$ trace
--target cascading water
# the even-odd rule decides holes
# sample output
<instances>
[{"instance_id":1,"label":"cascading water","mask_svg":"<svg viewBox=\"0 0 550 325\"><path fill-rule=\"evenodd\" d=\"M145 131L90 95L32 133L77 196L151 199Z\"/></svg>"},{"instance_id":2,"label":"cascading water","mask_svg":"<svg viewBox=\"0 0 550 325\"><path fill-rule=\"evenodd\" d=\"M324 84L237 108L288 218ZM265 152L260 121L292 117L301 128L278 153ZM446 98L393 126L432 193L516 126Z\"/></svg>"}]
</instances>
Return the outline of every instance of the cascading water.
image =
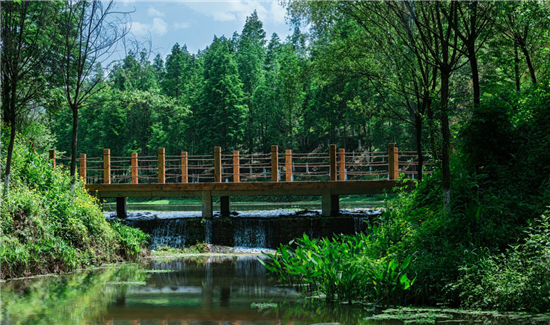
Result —
<instances>
[{"instance_id":1,"label":"cascading water","mask_svg":"<svg viewBox=\"0 0 550 325\"><path fill-rule=\"evenodd\" d=\"M162 246L167 246L175 248L180 248L203 242L214 245L250 248L276 248L281 244L286 244L293 239L302 237L305 232L310 238L329 237L335 234L353 234L369 230L366 221L380 215L380 211L366 211L362 213L345 213L338 217L322 217L317 214L301 214L267 217L250 217L241 215L228 218L222 218L204 219L196 217L180 217L172 218L159 214L149 214L145 216L137 214L131 215L124 221L130 225L142 230L150 235L150 249L155 250Z\"/></svg>"},{"instance_id":2,"label":"cascading water","mask_svg":"<svg viewBox=\"0 0 550 325\"><path fill-rule=\"evenodd\" d=\"M155 249L161 246L168 246L176 248L180 248L185 246L187 242L186 239L186 219L173 219L171 220L164 220L162 227L155 227L151 235L151 249Z\"/></svg>"},{"instance_id":3,"label":"cascading water","mask_svg":"<svg viewBox=\"0 0 550 325\"><path fill-rule=\"evenodd\" d=\"M234 218L234 232L233 236L234 246L238 247L257 248L263 248L268 247L267 237L269 221L260 219L249 219L241 218L243 219Z\"/></svg>"},{"instance_id":4,"label":"cascading water","mask_svg":"<svg viewBox=\"0 0 550 325\"><path fill-rule=\"evenodd\" d=\"M205 242L205 243L210 244L212 244L212 220L208 219L206 219L205 218L204 223Z\"/></svg>"}]
</instances>

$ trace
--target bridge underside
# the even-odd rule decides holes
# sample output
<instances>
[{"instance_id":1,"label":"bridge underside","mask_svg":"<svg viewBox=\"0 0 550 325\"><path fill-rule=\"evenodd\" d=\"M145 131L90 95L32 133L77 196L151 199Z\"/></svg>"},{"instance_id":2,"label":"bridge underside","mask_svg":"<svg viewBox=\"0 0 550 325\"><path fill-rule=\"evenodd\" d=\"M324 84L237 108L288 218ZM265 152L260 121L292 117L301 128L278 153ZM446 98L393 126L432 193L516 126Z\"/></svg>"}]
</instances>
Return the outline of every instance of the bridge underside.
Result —
<instances>
[{"instance_id":1,"label":"bridge underside","mask_svg":"<svg viewBox=\"0 0 550 325\"><path fill-rule=\"evenodd\" d=\"M267 182L245 183L176 183L162 184L158 183L152 184L94 184L86 185L88 191L100 198L117 198L117 216L126 217L126 197L202 197L202 216L206 218L212 218L213 212L212 197L220 197L221 215L230 215L230 196L312 196L317 195L322 197L322 216L329 216L338 214L339 208L339 196L357 194L381 194L390 191L396 185L396 181L384 180L375 181L331 181L309 182Z\"/></svg>"}]
</instances>

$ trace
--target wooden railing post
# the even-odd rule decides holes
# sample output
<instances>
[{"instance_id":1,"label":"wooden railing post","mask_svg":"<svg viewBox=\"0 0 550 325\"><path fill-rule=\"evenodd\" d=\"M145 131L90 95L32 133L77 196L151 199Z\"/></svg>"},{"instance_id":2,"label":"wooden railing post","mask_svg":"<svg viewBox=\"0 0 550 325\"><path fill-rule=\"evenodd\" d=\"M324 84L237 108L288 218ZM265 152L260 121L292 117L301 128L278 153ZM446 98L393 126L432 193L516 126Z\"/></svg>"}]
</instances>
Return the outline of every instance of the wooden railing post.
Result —
<instances>
[{"instance_id":1,"label":"wooden railing post","mask_svg":"<svg viewBox=\"0 0 550 325\"><path fill-rule=\"evenodd\" d=\"M396 180L398 177L398 148L394 146L396 145L393 143L389 143L388 146L388 179L391 180Z\"/></svg>"},{"instance_id":2,"label":"wooden railing post","mask_svg":"<svg viewBox=\"0 0 550 325\"><path fill-rule=\"evenodd\" d=\"M214 178L215 182L219 183L222 181L221 164L221 147L217 146L214 149Z\"/></svg>"},{"instance_id":3,"label":"wooden railing post","mask_svg":"<svg viewBox=\"0 0 550 325\"><path fill-rule=\"evenodd\" d=\"M239 151L233 151L233 182L238 183L240 182L240 162Z\"/></svg>"},{"instance_id":4,"label":"wooden railing post","mask_svg":"<svg viewBox=\"0 0 550 325\"><path fill-rule=\"evenodd\" d=\"M104 149L103 152L103 183L106 184L111 184L111 160L110 149Z\"/></svg>"},{"instance_id":5,"label":"wooden railing post","mask_svg":"<svg viewBox=\"0 0 550 325\"><path fill-rule=\"evenodd\" d=\"M274 182L278 182L278 146L276 145L272 145L271 150L271 181Z\"/></svg>"},{"instance_id":6,"label":"wooden railing post","mask_svg":"<svg viewBox=\"0 0 550 325\"><path fill-rule=\"evenodd\" d=\"M339 180L341 181L345 181L345 173L346 175L345 167L345 150L344 148L340 148L339 151Z\"/></svg>"},{"instance_id":7,"label":"wooden railing post","mask_svg":"<svg viewBox=\"0 0 550 325\"><path fill-rule=\"evenodd\" d=\"M56 165L56 154L55 150L49 150L49 158L52 162L52 166L55 167Z\"/></svg>"},{"instance_id":8,"label":"wooden railing post","mask_svg":"<svg viewBox=\"0 0 550 325\"><path fill-rule=\"evenodd\" d=\"M134 184L138 184L138 154L136 153L131 153L131 183Z\"/></svg>"},{"instance_id":9,"label":"wooden railing post","mask_svg":"<svg viewBox=\"0 0 550 325\"><path fill-rule=\"evenodd\" d=\"M158 151L158 183L163 184L165 183L165 148L159 148Z\"/></svg>"},{"instance_id":10,"label":"wooden railing post","mask_svg":"<svg viewBox=\"0 0 550 325\"><path fill-rule=\"evenodd\" d=\"M285 181L287 182L291 182L292 180L292 150L287 149L285 152Z\"/></svg>"},{"instance_id":11,"label":"wooden railing post","mask_svg":"<svg viewBox=\"0 0 550 325\"><path fill-rule=\"evenodd\" d=\"M80 176L84 184L86 184L87 171L86 170L86 154L80 154L79 169Z\"/></svg>"},{"instance_id":12,"label":"wooden railing post","mask_svg":"<svg viewBox=\"0 0 550 325\"><path fill-rule=\"evenodd\" d=\"M182 183L188 183L188 153L186 152L182 152L181 155L181 167L182 179Z\"/></svg>"},{"instance_id":13,"label":"wooden railing post","mask_svg":"<svg viewBox=\"0 0 550 325\"><path fill-rule=\"evenodd\" d=\"M395 164L394 165L394 169L395 179L398 179L399 177L399 158L398 147L394 147L394 160Z\"/></svg>"},{"instance_id":14,"label":"wooden railing post","mask_svg":"<svg viewBox=\"0 0 550 325\"><path fill-rule=\"evenodd\" d=\"M337 180L336 161L336 145L332 144L330 144L329 149L329 156L330 164L329 162L330 170L330 181L335 181Z\"/></svg>"}]
</instances>

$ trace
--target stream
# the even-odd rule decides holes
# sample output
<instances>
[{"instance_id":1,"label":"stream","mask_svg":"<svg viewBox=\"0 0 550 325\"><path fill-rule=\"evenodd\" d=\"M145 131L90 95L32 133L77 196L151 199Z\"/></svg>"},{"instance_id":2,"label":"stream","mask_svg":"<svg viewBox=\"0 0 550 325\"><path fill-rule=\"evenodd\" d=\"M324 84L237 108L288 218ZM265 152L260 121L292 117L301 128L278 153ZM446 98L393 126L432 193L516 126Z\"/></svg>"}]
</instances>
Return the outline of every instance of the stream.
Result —
<instances>
[{"instance_id":1,"label":"stream","mask_svg":"<svg viewBox=\"0 0 550 325\"><path fill-rule=\"evenodd\" d=\"M348 324L402 324L411 317L426 321L421 323L460 324L545 324L540 319L513 317L496 313L475 313L460 315L451 310L444 313L440 309L414 310L404 316L402 311L387 311L379 321L368 306L356 305L340 305L328 306L306 299L294 290L278 286L255 256L249 255L199 255L148 260L135 264L125 263L60 276L56 275L6 281L1 284L1 324L19 324L146 325L153 324L158 325L225 324L229 325L260 324L327 324L331 323Z\"/></svg>"}]
</instances>

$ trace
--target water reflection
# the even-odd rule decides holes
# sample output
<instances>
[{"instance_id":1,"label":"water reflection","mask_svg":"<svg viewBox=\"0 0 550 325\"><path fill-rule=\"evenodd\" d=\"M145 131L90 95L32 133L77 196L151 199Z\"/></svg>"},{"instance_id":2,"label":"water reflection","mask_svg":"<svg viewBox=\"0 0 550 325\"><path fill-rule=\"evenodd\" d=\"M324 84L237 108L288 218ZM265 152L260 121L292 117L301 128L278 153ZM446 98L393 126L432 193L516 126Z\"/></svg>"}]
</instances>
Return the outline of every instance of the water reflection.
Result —
<instances>
[{"instance_id":1,"label":"water reflection","mask_svg":"<svg viewBox=\"0 0 550 325\"><path fill-rule=\"evenodd\" d=\"M167 325L178 324L309 324L317 322L338 322L338 313L313 308L306 312L302 306L302 301L295 291L278 287L274 281L266 276L265 269L253 256L198 256L183 259L163 261L152 261L146 264L120 266L62 276L13 281L2 284L2 313L1 324L113 324ZM356 312L355 321L345 323L356 324L361 320L361 313Z\"/></svg>"},{"instance_id":2,"label":"water reflection","mask_svg":"<svg viewBox=\"0 0 550 325\"><path fill-rule=\"evenodd\" d=\"M394 319L374 320L365 318L372 315L366 306L326 305L302 299L294 290L279 287L266 274L265 268L252 256L195 256L182 259L116 266L62 276L54 276L1 283L2 296L0 324L11 325L25 324L72 325L224 325L291 325L330 323L366 325L371 324L404 324L406 319L414 318L444 324L451 322L458 324L537 324L547 323L550 317L542 318L537 323L532 319L501 317L491 313L485 314L474 313L448 316L454 311L434 310L421 311L428 316L419 316L420 310L410 310L407 315L391 312L387 315ZM448 313L444 317L433 312Z\"/></svg>"}]
</instances>

